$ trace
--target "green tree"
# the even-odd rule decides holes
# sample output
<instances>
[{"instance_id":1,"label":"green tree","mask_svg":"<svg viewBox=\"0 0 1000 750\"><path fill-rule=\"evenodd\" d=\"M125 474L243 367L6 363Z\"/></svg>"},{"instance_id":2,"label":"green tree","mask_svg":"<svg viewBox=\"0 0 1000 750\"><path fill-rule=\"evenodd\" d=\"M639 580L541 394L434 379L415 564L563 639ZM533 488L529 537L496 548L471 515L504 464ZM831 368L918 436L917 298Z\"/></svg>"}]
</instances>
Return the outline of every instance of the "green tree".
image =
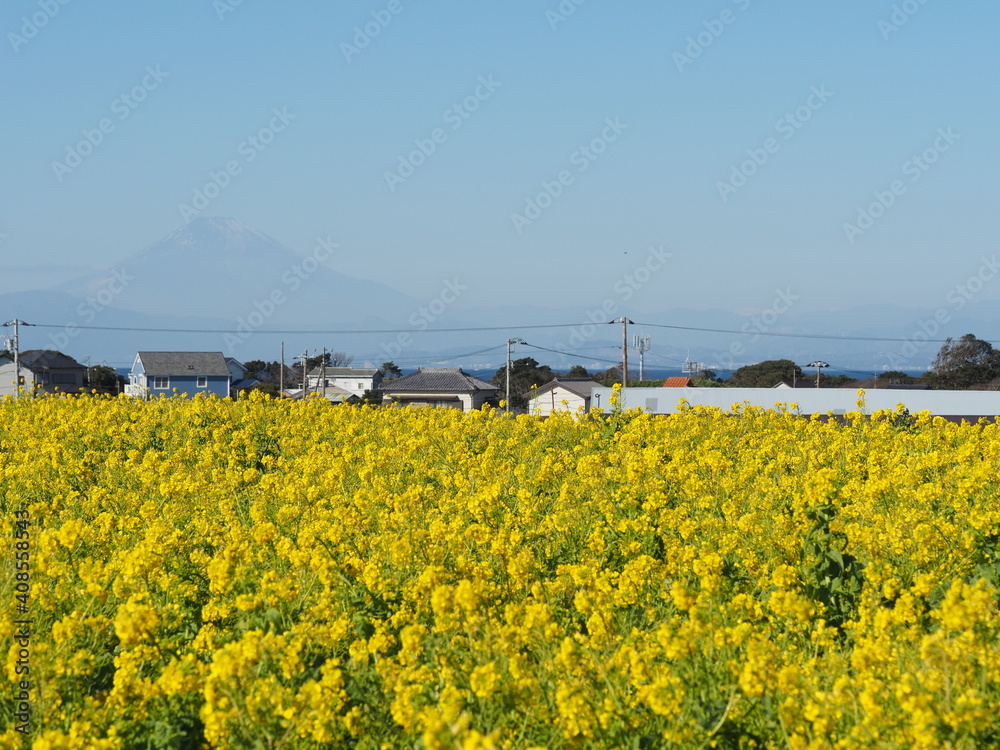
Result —
<instances>
[{"instance_id":1,"label":"green tree","mask_svg":"<svg viewBox=\"0 0 1000 750\"><path fill-rule=\"evenodd\" d=\"M585 367L578 365L573 365L570 369L565 377L572 378L590 378L591 376Z\"/></svg>"},{"instance_id":2,"label":"green tree","mask_svg":"<svg viewBox=\"0 0 1000 750\"><path fill-rule=\"evenodd\" d=\"M510 389L511 399L510 408L526 408L528 403L528 395L532 386L542 385L553 380L555 376L548 365L541 365L534 359L529 357L516 360L511 363ZM500 388L501 398L505 397L506 389L506 365L497 370L491 381Z\"/></svg>"},{"instance_id":3,"label":"green tree","mask_svg":"<svg viewBox=\"0 0 1000 750\"><path fill-rule=\"evenodd\" d=\"M891 370L892 371L886 371L878 375L877 379L887 384L913 384L918 382L918 378L912 376L904 372Z\"/></svg>"},{"instance_id":4,"label":"green tree","mask_svg":"<svg viewBox=\"0 0 1000 750\"><path fill-rule=\"evenodd\" d=\"M801 380L806 378L799 366L791 360L786 359L770 360L742 367L735 371L726 384L735 387L772 387L784 379L793 379Z\"/></svg>"},{"instance_id":5,"label":"green tree","mask_svg":"<svg viewBox=\"0 0 1000 750\"><path fill-rule=\"evenodd\" d=\"M392 361L391 361L384 362L379 369L385 379L389 379L401 376L403 371Z\"/></svg>"},{"instance_id":6,"label":"green tree","mask_svg":"<svg viewBox=\"0 0 1000 750\"><path fill-rule=\"evenodd\" d=\"M967 389L974 385L986 383L1000 376L1000 351L995 350L990 342L979 339L970 332L954 342L950 336L939 351L931 367L928 379L934 387L949 389Z\"/></svg>"},{"instance_id":7,"label":"green tree","mask_svg":"<svg viewBox=\"0 0 1000 750\"><path fill-rule=\"evenodd\" d=\"M105 365L94 365L88 368L86 375L86 388L89 390L96 390L101 393L118 394L124 387L127 381L123 376L118 374L112 367Z\"/></svg>"},{"instance_id":8,"label":"green tree","mask_svg":"<svg viewBox=\"0 0 1000 750\"><path fill-rule=\"evenodd\" d=\"M621 371L621 367L613 366L600 373L596 373L592 376L594 380L604 386L609 387L622 382Z\"/></svg>"}]
</instances>

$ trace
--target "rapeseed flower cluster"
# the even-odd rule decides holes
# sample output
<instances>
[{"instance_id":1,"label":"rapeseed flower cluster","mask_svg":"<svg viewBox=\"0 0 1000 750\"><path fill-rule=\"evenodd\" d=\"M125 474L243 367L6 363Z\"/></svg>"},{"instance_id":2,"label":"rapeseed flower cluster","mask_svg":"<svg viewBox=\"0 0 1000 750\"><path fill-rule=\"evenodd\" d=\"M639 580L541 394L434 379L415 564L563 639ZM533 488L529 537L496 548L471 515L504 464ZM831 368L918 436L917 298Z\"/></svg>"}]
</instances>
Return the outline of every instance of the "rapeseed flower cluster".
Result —
<instances>
[{"instance_id":1,"label":"rapeseed flower cluster","mask_svg":"<svg viewBox=\"0 0 1000 750\"><path fill-rule=\"evenodd\" d=\"M973 748L1000 745L1000 479L1000 426L955 424L927 415L854 412L844 423L737 405L730 413L690 406L669 417L622 412L534 417L445 410L331 406L323 401L57 397L0 401L0 502L6 519L25 508L31 518L31 669L34 748L455 748L788 747L799 750L905 747ZM15 685L18 648L8 631L2 640L4 678ZM14 602L15 567L5 562L0 595ZM17 747L20 736L8 728L0 745ZM11 701L2 702L3 727L12 727Z\"/></svg>"}]
</instances>

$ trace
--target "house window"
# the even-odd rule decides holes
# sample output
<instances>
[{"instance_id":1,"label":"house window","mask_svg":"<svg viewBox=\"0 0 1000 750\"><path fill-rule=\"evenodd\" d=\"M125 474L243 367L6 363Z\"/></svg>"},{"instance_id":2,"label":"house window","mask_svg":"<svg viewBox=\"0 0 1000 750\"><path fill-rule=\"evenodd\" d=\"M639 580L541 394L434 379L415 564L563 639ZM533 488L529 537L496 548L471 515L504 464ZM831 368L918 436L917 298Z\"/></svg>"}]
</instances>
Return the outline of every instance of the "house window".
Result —
<instances>
[{"instance_id":1,"label":"house window","mask_svg":"<svg viewBox=\"0 0 1000 750\"><path fill-rule=\"evenodd\" d=\"M207 388L207 376L198 376L197 381L197 388Z\"/></svg>"},{"instance_id":2,"label":"house window","mask_svg":"<svg viewBox=\"0 0 1000 750\"><path fill-rule=\"evenodd\" d=\"M76 385L76 379L74 375L70 373L52 373L51 378L52 385Z\"/></svg>"},{"instance_id":3,"label":"house window","mask_svg":"<svg viewBox=\"0 0 1000 750\"><path fill-rule=\"evenodd\" d=\"M165 389L169 388L169 377L154 377L154 381L153 385L154 389Z\"/></svg>"},{"instance_id":4,"label":"house window","mask_svg":"<svg viewBox=\"0 0 1000 750\"><path fill-rule=\"evenodd\" d=\"M364 388L364 384L362 383L358 383L357 387L359 390L363 390Z\"/></svg>"}]
</instances>

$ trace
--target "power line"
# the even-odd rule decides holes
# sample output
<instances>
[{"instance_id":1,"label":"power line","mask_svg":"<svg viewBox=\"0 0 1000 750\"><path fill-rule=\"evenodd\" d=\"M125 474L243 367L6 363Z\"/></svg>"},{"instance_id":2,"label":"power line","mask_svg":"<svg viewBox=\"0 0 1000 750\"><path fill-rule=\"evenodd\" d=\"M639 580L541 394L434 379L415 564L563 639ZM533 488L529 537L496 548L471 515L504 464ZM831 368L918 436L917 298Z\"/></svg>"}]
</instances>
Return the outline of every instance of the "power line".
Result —
<instances>
[{"instance_id":1,"label":"power line","mask_svg":"<svg viewBox=\"0 0 1000 750\"><path fill-rule=\"evenodd\" d=\"M755 330L751 331L650 323L639 321L636 325L665 329L746 336L746 335L825 340L912 343L912 339L893 337L857 336L825 334L787 333ZM414 328L401 328L371 329L319 329L315 330L299 329L254 329L252 334L285 335L355 335L412 333ZM424 329L421 333L448 333L531 330L580 327L581 323L544 324L434 328ZM150 328L145 327L97 326L76 325L76 330L112 331L158 333L219 334L236 334L235 329ZM65 325L37 323L33 326L43 328L64 328ZM919 343L948 343L948 339L928 339L921 339ZM1000 345L1000 340L984 340L989 343Z\"/></svg>"},{"instance_id":2,"label":"power line","mask_svg":"<svg viewBox=\"0 0 1000 750\"><path fill-rule=\"evenodd\" d=\"M729 329L720 329L645 323L641 322L636 325L668 329L715 333L796 338L833 340L854 341L888 342L899 343L912 343L911 339L903 338L855 336L848 336L828 334L803 334L757 331L748 331ZM948 343L948 339L928 339L920 339L920 343ZM992 344L1000 344L1000 341L987 341Z\"/></svg>"},{"instance_id":3,"label":"power line","mask_svg":"<svg viewBox=\"0 0 1000 750\"><path fill-rule=\"evenodd\" d=\"M300 335L348 335L410 333L415 332L413 327L389 329L364 329L352 330L340 329L318 330L292 330L254 329L251 334ZM215 334L225 334L238 335L236 329L204 329L92 326L76 325L75 329L82 330L168 333ZM563 324L542 324L526 325L453 328L427 328L420 332L424 333L503 331L555 328L576 327L579 323L565 323ZM65 328L65 325L45 324L32 324L42 328Z\"/></svg>"},{"instance_id":4,"label":"power line","mask_svg":"<svg viewBox=\"0 0 1000 750\"><path fill-rule=\"evenodd\" d=\"M560 354L569 357L577 356L575 352L567 352L548 348L528 343L524 345L540 350ZM598 357L590 356L587 358L596 361L608 363L616 365L620 364L620 360L613 360L605 359Z\"/></svg>"}]
</instances>

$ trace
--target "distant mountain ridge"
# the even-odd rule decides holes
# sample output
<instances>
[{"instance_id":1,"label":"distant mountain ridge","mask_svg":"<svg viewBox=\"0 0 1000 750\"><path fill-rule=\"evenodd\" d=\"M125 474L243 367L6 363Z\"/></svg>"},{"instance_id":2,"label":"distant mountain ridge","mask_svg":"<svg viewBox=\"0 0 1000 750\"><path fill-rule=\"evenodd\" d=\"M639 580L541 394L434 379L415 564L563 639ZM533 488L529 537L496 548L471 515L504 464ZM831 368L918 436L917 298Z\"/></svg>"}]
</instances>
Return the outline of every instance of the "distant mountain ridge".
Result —
<instances>
[{"instance_id":1,"label":"distant mountain ridge","mask_svg":"<svg viewBox=\"0 0 1000 750\"><path fill-rule=\"evenodd\" d=\"M265 308L269 310L268 323L322 319L355 322L376 313L394 317L412 309L414 301L398 291L375 282L351 278L336 271L338 244L331 238L318 238L308 256L299 255L260 231L229 218L205 217L195 220L102 273L90 274L59 285L54 289L83 298L113 294L114 306L150 315L210 317L237 321Z\"/></svg>"},{"instance_id":2,"label":"distant mountain ridge","mask_svg":"<svg viewBox=\"0 0 1000 750\"><path fill-rule=\"evenodd\" d=\"M484 370L503 364L507 337L522 337L534 346L515 345L515 357L529 356L558 368L580 363L602 371L620 358L621 328L595 317L596 304L554 309L539 303L486 309L468 306L466 298L453 307L445 305L430 318L417 315L427 304L377 282L348 277L336 271L338 247L331 238L319 238L308 255L300 255L258 230L229 218L199 218L100 273L90 273L45 290L0 294L0 313L5 321L16 317L42 326L22 329L22 348L54 348L77 358L127 367L138 350L218 350L241 359L277 359L283 341L288 356L325 347L355 355L355 362L376 365L391 359L402 367L455 364L454 355L468 355L458 363ZM934 323L942 311L877 304L837 311L767 310L750 315L717 309L677 309L643 312L621 304L613 313L637 321L628 334L649 333L653 347L644 357L647 368L675 369L688 357L722 374L764 359L788 358L803 364L820 359L839 369L854 368L862 375L885 369L919 369L931 361L941 345L928 340L974 333L987 340L1000 313L1000 302L972 300L960 309L948 309L947 324ZM904 339L900 341L863 341L864 337ZM629 365L638 368L638 354L632 351ZM272 334L268 331L302 331L307 333ZM338 335L307 331L344 331ZM439 328L470 330L437 332Z\"/></svg>"}]
</instances>

